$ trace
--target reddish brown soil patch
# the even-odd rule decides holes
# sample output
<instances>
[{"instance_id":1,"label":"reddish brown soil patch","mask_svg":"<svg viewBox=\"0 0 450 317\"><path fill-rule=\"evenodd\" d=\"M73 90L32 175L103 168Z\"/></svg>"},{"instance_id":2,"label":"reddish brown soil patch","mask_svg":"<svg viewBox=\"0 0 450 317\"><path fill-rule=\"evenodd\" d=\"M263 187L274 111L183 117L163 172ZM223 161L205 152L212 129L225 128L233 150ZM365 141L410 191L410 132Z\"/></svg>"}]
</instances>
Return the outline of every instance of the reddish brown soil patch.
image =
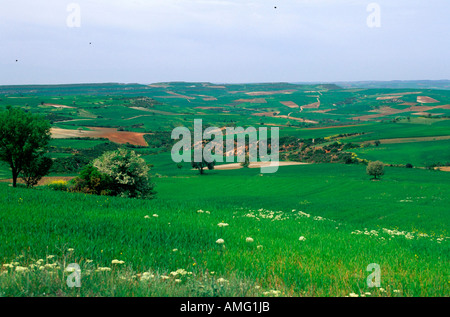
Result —
<instances>
[{"instance_id":1,"label":"reddish brown soil patch","mask_svg":"<svg viewBox=\"0 0 450 317\"><path fill-rule=\"evenodd\" d=\"M440 102L430 97L426 96L418 96L417 98L417 102L422 103L435 103Z\"/></svg>"},{"instance_id":2,"label":"reddish brown soil patch","mask_svg":"<svg viewBox=\"0 0 450 317\"><path fill-rule=\"evenodd\" d=\"M412 113L412 115L423 116L439 116L445 114L443 113L435 113L419 112L415 112L417 113Z\"/></svg>"},{"instance_id":3,"label":"reddish brown soil patch","mask_svg":"<svg viewBox=\"0 0 450 317\"><path fill-rule=\"evenodd\" d=\"M302 106L301 107L301 108L306 109L316 109L320 107L320 102L316 102L314 103L309 104Z\"/></svg>"},{"instance_id":4,"label":"reddish brown soil patch","mask_svg":"<svg viewBox=\"0 0 450 317\"><path fill-rule=\"evenodd\" d=\"M318 123L318 122L311 120L300 118L293 117L284 115L278 115L273 117L280 118L284 118L286 119L298 121L308 123L314 123L314 124Z\"/></svg>"},{"instance_id":5,"label":"reddish brown soil patch","mask_svg":"<svg viewBox=\"0 0 450 317\"><path fill-rule=\"evenodd\" d=\"M280 101L281 104L290 108L299 108L299 104L298 106L295 102L289 101Z\"/></svg>"},{"instance_id":6,"label":"reddish brown soil patch","mask_svg":"<svg viewBox=\"0 0 450 317\"><path fill-rule=\"evenodd\" d=\"M53 104L47 103L42 104L45 106L51 106L57 108L66 108L75 109L75 107L65 105Z\"/></svg>"},{"instance_id":7,"label":"reddish brown soil patch","mask_svg":"<svg viewBox=\"0 0 450 317\"><path fill-rule=\"evenodd\" d=\"M225 108L221 107L207 107L201 106L199 107L195 107L195 109L199 109L210 110L222 110Z\"/></svg>"},{"instance_id":8,"label":"reddish brown soil patch","mask_svg":"<svg viewBox=\"0 0 450 317\"><path fill-rule=\"evenodd\" d=\"M262 116L267 117L265 116L272 117L276 116L279 112L266 112L262 113L255 113L251 115L258 116Z\"/></svg>"},{"instance_id":9,"label":"reddish brown soil patch","mask_svg":"<svg viewBox=\"0 0 450 317\"><path fill-rule=\"evenodd\" d=\"M252 99L240 99L234 101L237 103L267 103L267 101L263 98L254 98Z\"/></svg>"},{"instance_id":10,"label":"reddish brown soil patch","mask_svg":"<svg viewBox=\"0 0 450 317\"><path fill-rule=\"evenodd\" d=\"M351 118L355 120L367 121L371 119L373 119L381 117L388 115L397 114L397 113L406 112L403 110L396 109L389 107L384 107L377 109L369 111L371 112L378 112L380 113L369 115L365 115Z\"/></svg>"},{"instance_id":11,"label":"reddish brown soil patch","mask_svg":"<svg viewBox=\"0 0 450 317\"><path fill-rule=\"evenodd\" d=\"M84 130L82 131L65 129L55 128L51 129L52 138L68 138L81 137L102 138L106 138L113 142L121 144L129 143L135 145L148 146L143 137L145 133L141 133L125 131L119 131L115 128L109 128L91 127L89 131Z\"/></svg>"}]
</instances>

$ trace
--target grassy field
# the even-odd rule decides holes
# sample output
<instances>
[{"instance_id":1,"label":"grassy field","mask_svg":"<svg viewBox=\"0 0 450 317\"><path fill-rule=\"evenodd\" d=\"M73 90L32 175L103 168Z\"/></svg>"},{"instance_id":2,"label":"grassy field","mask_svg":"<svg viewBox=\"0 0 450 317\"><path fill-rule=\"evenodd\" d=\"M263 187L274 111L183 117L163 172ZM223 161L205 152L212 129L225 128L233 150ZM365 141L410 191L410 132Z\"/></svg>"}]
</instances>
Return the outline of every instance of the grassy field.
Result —
<instances>
[{"instance_id":1,"label":"grassy field","mask_svg":"<svg viewBox=\"0 0 450 317\"><path fill-rule=\"evenodd\" d=\"M50 154L59 164L59 170L48 176L77 176L80 156L91 159L100 155L104 150L118 145L104 139L89 138L89 127L102 127L147 134L149 146L123 145L138 152L151 167L151 177L157 193L154 199L142 200L55 191L45 185L30 189L21 187L13 188L6 182L0 182L0 296L295 296L407 296L443 297L449 295L450 173L421 168L387 167L381 180L372 181L363 162L353 161L348 164L310 164L280 167L276 174L261 174L260 169L208 170L202 176L186 162L179 169L170 157L170 130L177 126L192 128L194 119L202 118L204 126L229 126L280 127L280 136L295 139L295 148L289 150L294 160L305 142L318 140L307 149L318 149L334 143L356 145L346 151L355 153L357 158L401 166L410 163L417 167L450 162L449 139L438 139L450 136L450 92L433 89L341 88L335 85L306 85L285 83L216 85L208 83L161 83L152 85L122 85L118 84L0 87L0 109L12 105L43 115L57 128L83 131L82 138L52 139ZM65 280L72 272L65 270L70 263L77 263L81 269L81 288L69 288ZM372 263L379 264L381 287L368 287L367 278L372 272L366 269ZM0 163L0 180L11 178L8 165ZM439 101L428 105L418 101L417 95L434 98ZM375 115L366 120L357 117ZM319 100L321 105L309 106ZM380 139L379 147L372 144ZM294 118L317 122L303 122Z\"/></svg>"},{"instance_id":2,"label":"grassy field","mask_svg":"<svg viewBox=\"0 0 450 317\"><path fill-rule=\"evenodd\" d=\"M274 175L262 175L255 169L228 171L213 171L204 176L174 176L155 178L158 198L148 201L56 192L43 188L30 190L2 185L1 231L3 264L0 281L3 296L83 295L120 296L231 296L350 296L447 296L449 289L448 207L450 194L446 172L390 168L382 181L374 182L365 177L363 168L356 166L335 166L326 164L283 167ZM83 288L71 289L64 284L67 274L62 269L72 262L81 264ZM366 266L375 262L381 266L381 288L368 288ZM349 199L349 193L353 187L359 189ZM124 264L111 264L116 259Z\"/></svg>"},{"instance_id":3,"label":"grassy field","mask_svg":"<svg viewBox=\"0 0 450 317\"><path fill-rule=\"evenodd\" d=\"M360 157L371 161L374 160L380 160L386 163L393 164L400 164L404 165L408 163L412 164L414 166L429 166L434 163L440 163L442 164L450 162L450 140L443 140L439 141L418 142L404 143L382 144L377 147L371 147L351 150Z\"/></svg>"}]
</instances>

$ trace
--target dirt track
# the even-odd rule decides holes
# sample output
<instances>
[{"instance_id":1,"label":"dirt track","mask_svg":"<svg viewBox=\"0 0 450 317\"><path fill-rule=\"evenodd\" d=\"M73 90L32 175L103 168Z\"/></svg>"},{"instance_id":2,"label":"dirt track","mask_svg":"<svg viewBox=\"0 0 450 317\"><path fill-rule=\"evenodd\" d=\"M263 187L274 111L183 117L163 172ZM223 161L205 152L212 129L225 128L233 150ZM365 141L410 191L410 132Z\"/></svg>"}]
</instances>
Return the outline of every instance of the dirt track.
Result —
<instances>
[{"instance_id":1,"label":"dirt track","mask_svg":"<svg viewBox=\"0 0 450 317\"><path fill-rule=\"evenodd\" d=\"M244 167L239 163L229 163L231 164L227 164L217 165L213 169L222 170L239 169ZM270 162L251 162L249 166L249 168L259 168L264 166L268 166L272 163ZM296 162L289 162L285 161L283 162L278 162L279 166L302 165L310 164L312 163Z\"/></svg>"}]
</instances>

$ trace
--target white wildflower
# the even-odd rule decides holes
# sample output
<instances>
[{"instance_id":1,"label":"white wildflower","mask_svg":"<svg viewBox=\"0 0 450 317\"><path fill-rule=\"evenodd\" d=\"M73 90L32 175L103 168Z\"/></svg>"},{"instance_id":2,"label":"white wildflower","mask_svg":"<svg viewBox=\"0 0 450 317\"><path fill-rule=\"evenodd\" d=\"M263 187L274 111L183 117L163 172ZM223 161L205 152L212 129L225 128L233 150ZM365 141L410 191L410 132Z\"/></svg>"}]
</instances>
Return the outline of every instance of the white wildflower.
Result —
<instances>
[{"instance_id":1,"label":"white wildflower","mask_svg":"<svg viewBox=\"0 0 450 317\"><path fill-rule=\"evenodd\" d=\"M15 271L18 272L26 272L30 270L26 267L18 266L16 266Z\"/></svg>"},{"instance_id":2,"label":"white wildflower","mask_svg":"<svg viewBox=\"0 0 450 317\"><path fill-rule=\"evenodd\" d=\"M98 266L97 271L102 272L111 271L111 268L107 267L99 267Z\"/></svg>"}]
</instances>

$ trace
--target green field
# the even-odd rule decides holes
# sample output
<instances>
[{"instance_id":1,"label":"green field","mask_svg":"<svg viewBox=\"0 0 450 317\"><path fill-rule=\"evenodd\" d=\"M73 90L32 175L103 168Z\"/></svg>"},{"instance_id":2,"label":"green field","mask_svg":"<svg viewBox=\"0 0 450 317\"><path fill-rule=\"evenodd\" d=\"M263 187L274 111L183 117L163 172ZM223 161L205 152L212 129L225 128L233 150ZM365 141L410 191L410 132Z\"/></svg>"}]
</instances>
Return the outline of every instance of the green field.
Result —
<instances>
[{"instance_id":1,"label":"green field","mask_svg":"<svg viewBox=\"0 0 450 317\"><path fill-rule=\"evenodd\" d=\"M39 296L58 290L67 295L102 295L183 296L236 295L269 296L271 290L279 291L281 296L347 296L352 293L369 296L448 296L449 253L448 218L449 193L448 178L444 172L390 168L382 182L370 182L361 167L345 166L338 167L329 164L282 167L277 174L260 176L259 170L233 171L216 171L205 177L195 176L187 177L177 176L156 178L158 198L146 201L55 192L44 189L29 190L2 185L1 233L3 262L30 268L29 284L18 286L15 282L23 274L4 268L0 284L4 296ZM62 271L50 266L54 263L60 267L70 262L80 263L89 273L82 279L93 288L67 289ZM381 266L381 289L368 288L366 284L366 266L375 262ZM49 265L40 271L34 265L39 258ZM184 277L170 274L180 269L193 273ZM112 273L106 274L96 272L100 266L112 268ZM155 276L149 280L139 278L145 271ZM119 283L123 288L109 289L110 283ZM124 261L123 265L110 264L113 259ZM230 282L226 286L217 281L221 278ZM223 245L215 243L219 238L225 241ZM205 288L190 288L203 283ZM238 287L240 282L246 284L244 289ZM349 192L358 187L358 192L353 191L350 199ZM254 242L245 242L250 236ZM166 282L162 276L170 276ZM219 223L228 223L224 228Z\"/></svg>"},{"instance_id":2,"label":"green field","mask_svg":"<svg viewBox=\"0 0 450 317\"><path fill-rule=\"evenodd\" d=\"M435 140L437 141L420 142L385 144L381 144L377 147L373 147L351 150L360 157L371 161L378 160L392 164L402 164L404 165L409 163L415 166L429 166L435 163L441 162L442 164L450 162L450 140Z\"/></svg>"},{"instance_id":3,"label":"green field","mask_svg":"<svg viewBox=\"0 0 450 317\"><path fill-rule=\"evenodd\" d=\"M7 182L0 183L0 296L263 296L327 296L449 297L450 173L424 168L450 164L450 140L439 138L450 136L450 94L448 90L420 89L420 95L437 99L436 103L422 105L416 100L419 90L412 88L342 88L336 85L268 84L215 85L208 83L180 83L146 85L122 85L118 84L0 87L0 110L10 105L41 114L51 121L52 127L71 130L82 129L84 138L51 139L50 154L58 168L47 176L76 176L82 166L108 149L121 146L136 150L151 167L150 176L157 192L154 199L145 200L56 191L46 186L12 188ZM186 162L179 167L172 161L170 131L177 126L192 128L193 120L202 118L204 126L280 127L281 158L312 163L295 166L280 166L276 173L263 175L258 168L208 170L202 176ZM148 146L121 144L88 136L89 127L117 128L119 132L140 132L148 135ZM65 282L70 273L64 270L69 263L77 263L81 269L81 288L69 288ZM366 172L366 162L380 160L387 164L384 177L374 182ZM381 288L367 285L368 265L379 264ZM289 108L280 102L290 101L302 106L315 102L320 95L319 108ZM0 179L11 178L8 166L3 162L0 166ZM396 112L412 106L403 103L440 108ZM395 94L403 96L396 99L377 99ZM362 120L355 118L374 114L381 116ZM337 156L343 153L354 159L347 161ZM415 168L404 168L407 163Z\"/></svg>"}]
</instances>

